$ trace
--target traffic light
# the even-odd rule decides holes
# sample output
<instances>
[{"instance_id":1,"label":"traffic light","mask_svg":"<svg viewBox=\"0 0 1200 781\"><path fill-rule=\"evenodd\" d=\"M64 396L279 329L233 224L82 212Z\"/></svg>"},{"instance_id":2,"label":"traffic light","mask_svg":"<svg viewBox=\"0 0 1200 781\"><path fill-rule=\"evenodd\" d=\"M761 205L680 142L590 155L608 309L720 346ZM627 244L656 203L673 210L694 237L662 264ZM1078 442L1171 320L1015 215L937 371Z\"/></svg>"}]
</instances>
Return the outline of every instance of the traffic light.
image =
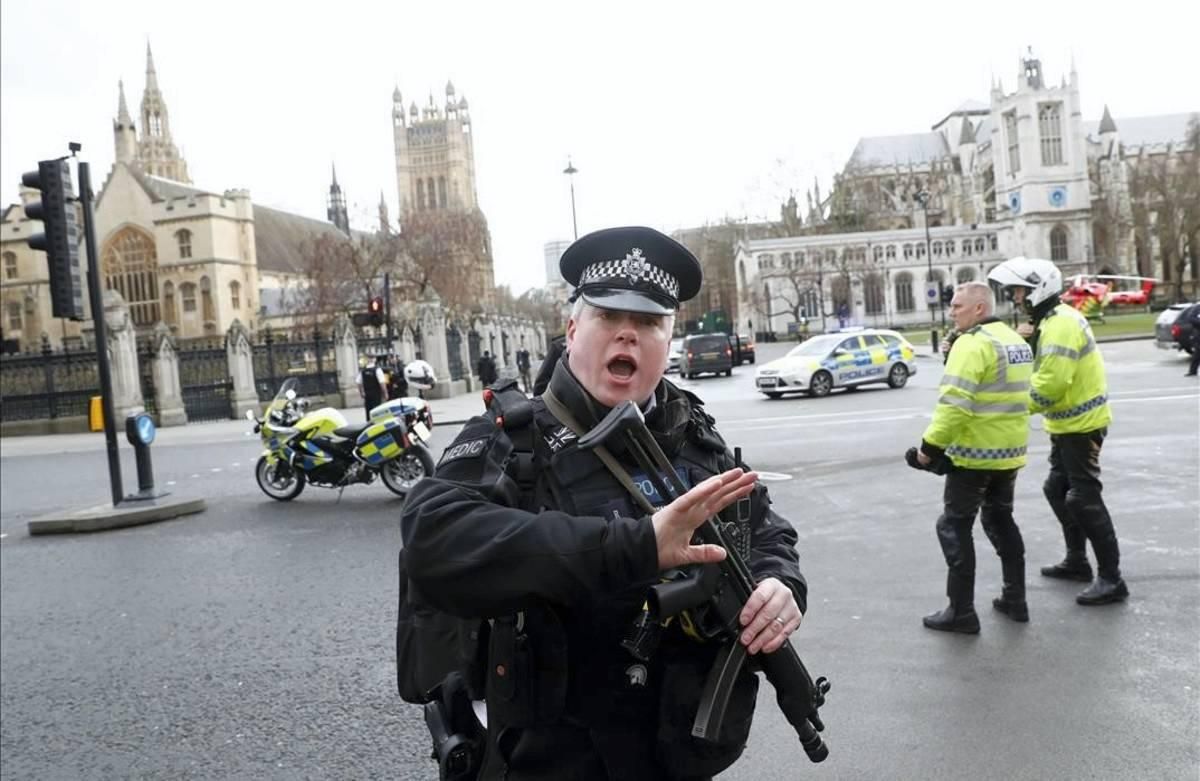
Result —
<instances>
[{"instance_id":1,"label":"traffic light","mask_svg":"<svg viewBox=\"0 0 1200 781\"><path fill-rule=\"evenodd\" d=\"M383 299L380 297L374 297L369 300L368 311L370 324L374 326L380 326L383 322Z\"/></svg>"},{"instance_id":2,"label":"traffic light","mask_svg":"<svg viewBox=\"0 0 1200 781\"><path fill-rule=\"evenodd\" d=\"M31 248L46 252L48 259L52 315L78 321L84 318L82 285L79 255L79 228L77 224L70 170L66 160L39 161L38 170L25 173L22 177L22 183L41 192L42 200L28 204L25 208L26 216L43 222L43 232L31 235L27 242Z\"/></svg>"},{"instance_id":3,"label":"traffic light","mask_svg":"<svg viewBox=\"0 0 1200 781\"><path fill-rule=\"evenodd\" d=\"M949 285L944 285L941 290L940 299L944 306L949 306L954 296L954 288Z\"/></svg>"}]
</instances>

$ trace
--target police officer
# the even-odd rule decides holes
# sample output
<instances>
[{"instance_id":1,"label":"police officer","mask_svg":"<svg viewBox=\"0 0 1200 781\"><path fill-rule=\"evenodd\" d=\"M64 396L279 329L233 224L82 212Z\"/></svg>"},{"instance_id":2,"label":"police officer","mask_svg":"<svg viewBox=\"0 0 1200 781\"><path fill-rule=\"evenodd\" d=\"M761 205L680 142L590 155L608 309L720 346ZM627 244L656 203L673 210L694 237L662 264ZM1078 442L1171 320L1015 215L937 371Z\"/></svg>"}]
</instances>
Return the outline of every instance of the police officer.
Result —
<instances>
[{"instance_id":1,"label":"police officer","mask_svg":"<svg viewBox=\"0 0 1200 781\"><path fill-rule=\"evenodd\" d=\"M376 357L372 355L360 359L361 368L357 381L358 389L365 406L366 419L370 420L371 410L388 399L387 379L383 369L378 365Z\"/></svg>"},{"instance_id":2,"label":"police officer","mask_svg":"<svg viewBox=\"0 0 1200 781\"><path fill-rule=\"evenodd\" d=\"M1099 456L1112 417L1108 403L1104 362L1087 319L1073 308L1059 301L1063 278L1058 268L1048 260L1017 257L1000 264L988 276L1011 293L1012 301L1032 317L1032 323L1021 327L1033 346L1036 360L1030 395L1030 412L1042 414L1051 440L1050 469L1043 491L1062 527L1067 551L1063 562L1040 569L1043 576L1085 582L1092 580L1092 569L1086 557L1086 542L1090 540L1097 562L1098 576L1075 600L1082 605L1099 605L1124 600L1129 594L1120 572L1120 554L1114 527L1102 497Z\"/></svg>"},{"instance_id":3,"label":"police officer","mask_svg":"<svg viewBox=\"0 0 1200 781\"><path fill-rule=\"evenodd\" d=\"M623 646L643 609L648 587L674 568L724 557L719 547L692 544L693 530L716 512L749 561L758 585L742 612L740 640L751 654L774 652L802 622L807 586L798 568L795 530L770 509L767 492L752 472L740 470L698 399L663 379L676 309L699 291L702 273L696 257L673 239L646 227L604 229L578 239L561 257L562 276L576 288L564 354L556 364L545 393L530 400L516 390L520 406L471 420L443 455L434 476L419 482L401 512L404 553L413 595L450 614L484 618L488 748L480 779L707 779L735 762L745 744L755 700L756 678L747 672L734 688L722 736L714 746L689 735L701 689L718 647L689 638L678 619L667 624L648 662L638 660ZM665 507L623 448L610 441L611 454L633 477L626 483L660 509L649 518L594 452L577 448L577 431L592 429L611 407L631 399L642 407L647 425L691 490Z\"/></svg>"},{"instance_id":4,"label":"police officer","mask_svg":"<svg viewBox=\"0 0 1200 781\"><path fill-rule=\"evenodd\" d=\"M949 309L958 335L949 353L933 417L915 457L921 466L945 472L944 509L936 524L937 535L949 569L946 588L949 606L922 619L925 626L934 630L976 634L981 629L974 605L975 557L972 529L977 511L984 530L1000 558L1003 582L1001 597L993 599L993 608L1019 622L1028 621L1023 540L1013 518L1013 498L1018 469L1025 465L1028 434L1028 395L1033 363L1032 349L1014 330L993 316L994 303L990 289L986 283L972 282L958 286Z\"/></svg>"}]
</instances>

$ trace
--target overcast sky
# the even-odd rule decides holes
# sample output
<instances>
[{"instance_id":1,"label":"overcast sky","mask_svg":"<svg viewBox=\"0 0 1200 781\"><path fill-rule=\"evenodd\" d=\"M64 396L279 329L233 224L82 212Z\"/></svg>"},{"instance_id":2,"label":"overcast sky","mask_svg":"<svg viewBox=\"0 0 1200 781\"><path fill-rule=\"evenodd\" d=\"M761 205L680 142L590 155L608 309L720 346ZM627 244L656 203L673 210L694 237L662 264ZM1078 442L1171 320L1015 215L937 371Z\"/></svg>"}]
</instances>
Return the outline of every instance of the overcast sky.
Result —
<instances>
[{"instance_id":1,"label":"overcast sky","mask_svg":"<svg viewBox=\"0 0 1200 781\"><path fill-rule=\"evenodd\" d=\"M930 2L737 3L657 2L534 3L288 2L72 2L68 0L6 0L0 7L0 197L15 202L21 172L79 140L100 184L114 157L111 124L117 109L117 81L122 78L135 119L145 80L145 46L150 40L174 135L197 186L208 189L249 188L254 202L324 219L330 164L335 163L356 227L373 228L381 190L396 220L397 197L390 117L392 88L398 84L407 102L443 102L447 79L469 100L474 126L478 194L493 235L497 281L520 291L543 282L542 248L545 241L571 237L570 198L563 170L569 153L579 171L575 178L580 233L616 224L646 224L668 231L733 217L765 218L793 188L803 207L803 193L818 176L824 191L861 136L923 132L966 98L987 102L991 76L1014 89L1020 53L1031 44L1053 83L1077 64L1085 120L1097 120L1107 102L1116 118L1200 110L1196 41L1200 4L1149 0L1108 10L1094 2Z\"/></svg>"}]
</instances>

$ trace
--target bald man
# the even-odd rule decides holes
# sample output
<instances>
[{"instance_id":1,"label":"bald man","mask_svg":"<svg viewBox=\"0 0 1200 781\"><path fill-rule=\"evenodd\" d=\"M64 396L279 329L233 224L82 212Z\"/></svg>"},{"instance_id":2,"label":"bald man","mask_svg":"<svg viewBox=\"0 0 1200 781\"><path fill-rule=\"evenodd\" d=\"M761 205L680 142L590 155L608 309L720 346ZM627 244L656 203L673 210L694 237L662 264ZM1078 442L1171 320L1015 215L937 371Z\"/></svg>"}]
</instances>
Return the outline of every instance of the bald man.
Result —
<instances>
[{"instance_id":1,"label":"bald man","mask_svg":"<svg viewBox=\"0 0 1200 781\"><path fill-rule=\"evenodd\" d=\"M933 630L971 634L981 631L974 605L975 555L971 529L977 514L1001 561L1003 584L1001 596L993 601L993 608L1018 622L1029 621L1025 594L1024 544L1012 514L1017 471L1025 465L1028 434L1028 396L1033 367L1033 352L1023 338L994 316L993 295L987 283L972 282L958 286L949 313L959 334L950 350L933 418L924 434L914 464L945 475L944 508L935 528L947 565L947 608L923 618L923 625Z\"/></svg>"}]
</instances>

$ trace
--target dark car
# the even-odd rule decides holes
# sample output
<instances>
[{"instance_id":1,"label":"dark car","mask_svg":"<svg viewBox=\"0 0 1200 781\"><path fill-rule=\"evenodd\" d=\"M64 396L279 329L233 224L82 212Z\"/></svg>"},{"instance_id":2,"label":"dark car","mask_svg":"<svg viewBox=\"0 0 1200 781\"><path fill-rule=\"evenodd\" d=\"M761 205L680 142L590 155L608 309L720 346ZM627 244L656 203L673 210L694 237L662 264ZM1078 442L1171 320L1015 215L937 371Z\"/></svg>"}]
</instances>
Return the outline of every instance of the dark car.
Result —
<instances>
[{"instance_id":1,"label":"dark car","mask_svg":"<svg viewBox=\"0 0 1200 781\"><path fill-rule=\"evenodd\" d=\"M680 359L679 370L682 377L690 379L701 373L723 373L727 376L732 375L733 361L733 352L729 337L723 334L686 335L683 342Z\"/></svg>"},{"instance_id":2,"label":"dark car","mask_svg":"<svg viewBox=\"0 0 1200 781\"><path fill-rule=\"evenodd\" d=\"M755 345L751 337L745 334L736 334L729 337L733 352L733 362L736 367L744 363L754 364L756 359L755 352Z\"/></svg>"},{"instance_id":3,"label":"dark car","mask_svg":"<svg viewBox=\"0 0 1200 781\"><path fill-rule=\"evenodd\" d=\"M1161 349L1179 349L1191 353L1194 348L1194 324L1200 311L1200 303L1183 303L1172 305L1161 313L1155 322L1155 345Z\"/></svg>"}]
</instances>

